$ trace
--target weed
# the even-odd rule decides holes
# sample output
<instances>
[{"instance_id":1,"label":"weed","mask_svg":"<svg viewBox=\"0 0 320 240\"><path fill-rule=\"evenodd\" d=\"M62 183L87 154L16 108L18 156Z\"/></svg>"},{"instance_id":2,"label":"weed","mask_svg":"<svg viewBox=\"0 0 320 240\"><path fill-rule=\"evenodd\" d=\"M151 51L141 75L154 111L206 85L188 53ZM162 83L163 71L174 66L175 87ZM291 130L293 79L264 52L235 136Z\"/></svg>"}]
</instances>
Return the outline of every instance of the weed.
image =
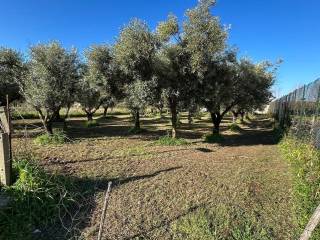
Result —
<instances>
[{"instance_id":1,"label":"weed","mask_svg":"<svg viewBox=\"0 0 320 240\"><path fill-rule=\"evenodd\" d=\"M46 134L48 133L39 136L35 138L34 142L39 145L57 145L64 144L66 141L66 136L64 132L62 131L55 131L52 135Z\"/></svg>"},{"instance_id":2,"label":"weed","mask_svg":"<svg viewBox=\"0 0 320 240\"><path fill-rule=\"evenodd\" d=\"M139 156L145 155L147 154L144 147L142 146L133 146L135 147L130 147L128 148L115 150L113 156L118 157L122 157Z\"/></svg>"},{"instance_id":3,"label":"weed","mask_svg":"<svg viewBox=\"0 0 320 240\"><path fill-rule=\"evenodd\" d=\"M280 149L285 158L287 159L290 164L293 176L294 188L294 199L296 216L298 223L300 227L300 231L302 231L308 222L315 209L319 203L320 199L319 193L320 177L320 151L316 149L311 145L307 143L302 142L294 137L289 135L282 140L280 144ZM313 234L313 239L320 239L320 229L318 228Z\"/></svg>"},{"instance_id":4,"label":"weed","mask_svg":"<svg viewBox=\"0 0 320 240\"><path fill-rule=\"evenodd\" d=\"M99 126L99 124L96 120L92 120L90 121L86 121L85 123L85 127L89 128Z\"/></svg>"},{"instance_id":5,"label":"weed","mask_svg":"<svg viewBox=\"0 0 320 240\"><path fill-rule=\"evenodd\" d=\"M224 141L224 137L220 134L208 134L204 136L204 141L208 143L220 143Z\"/></svg>"},{"instance_id":6,"label":"weed","mask_svg":"<svg viewBox=\"0 0 320 240\"><path fill-rule=\"evenodd\" d=\"M71 181L60 176L50 175L46 173L40 168L35 163L29 156L15 160L13 163L13 167L16 174L16 181L12 186L3 188L4 193L11 199L8 208L0 210L0 227L1 225L0 239L33 239L36 237L32 234L36 229L43 230L47 226L54 223L58 216L59 211L63 211L62 206L67 207L72 205L74 199L69 190L72 186Z\"/></svg>"},{"instance_id":7,"label":"weed","mask_svg":"<svg viewBox=\"0 0 320 240\"><path fill-rule=\"evenodd\" d=\"M186 140L181 138L173 138L169 136L164 136L160 137L155 143L158 145L167 146L176 146L187 145L190 143Z\"/></svg>"},{"instance_id":8,"label":"weed","mask_svg":"<svg viewBox=\"0 0 320 240\"><path fill-rule=\"evenodd\" d=\"M238 124L234 123L233 123L229 126L229 130L233 132L241 132L242 129L241 128Z\"/></svg>"}]
</instances>

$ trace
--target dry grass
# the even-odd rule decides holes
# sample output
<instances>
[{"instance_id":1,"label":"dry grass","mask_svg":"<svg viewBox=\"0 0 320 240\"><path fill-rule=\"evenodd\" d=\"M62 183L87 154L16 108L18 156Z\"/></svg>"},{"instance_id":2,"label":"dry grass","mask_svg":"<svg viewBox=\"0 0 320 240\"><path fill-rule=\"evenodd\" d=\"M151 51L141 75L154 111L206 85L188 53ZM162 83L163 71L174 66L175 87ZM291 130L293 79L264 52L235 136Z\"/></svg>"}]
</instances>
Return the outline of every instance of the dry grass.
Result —
<instances>
[{"instance_id":1,"label":"dry grass","mask_svg":"<svg viewBox=\"0 0 320 240\"><path fill-rule=\"evenodd\" d=\"M39 158L40 164L50 171L70 176L82 182L95 187L95 194L91 196L94 205L87 215L89 220L82 225L83 236L87 239L96 239L103 199L103 193L110 179L114 182L107 214L107 222L105 226L105 239L255 239L292 239L296 237L294 220L292 216L291 182L287 164L279 157L271 129L267 127L268 119L258 119L241 126L241 133L234 133L228 130L229 120L223 123L224 141L220 144L211 144L203 142L203 135L210 132L210 122L206 117L196 121L189 130L186 119L182 115L182 126L177 134L191 144L179 146L164 146L153 144L161 136L165 136L169 125L168 119L151 118L143 119L142 127L147 131L139 135L132 136L127 134L131 124L129 115L122 113L108 119L97 119L99 125L90 129L83 127L84 118L73 119L69 123L68 134L73 141L57 146L36 146L31 139L14 138L15 151L31 151ZM16 125L16 129L25 129L21 126ZM38 124L36 120L29 120L34 124Z\"/></svg>"}]
</instances>

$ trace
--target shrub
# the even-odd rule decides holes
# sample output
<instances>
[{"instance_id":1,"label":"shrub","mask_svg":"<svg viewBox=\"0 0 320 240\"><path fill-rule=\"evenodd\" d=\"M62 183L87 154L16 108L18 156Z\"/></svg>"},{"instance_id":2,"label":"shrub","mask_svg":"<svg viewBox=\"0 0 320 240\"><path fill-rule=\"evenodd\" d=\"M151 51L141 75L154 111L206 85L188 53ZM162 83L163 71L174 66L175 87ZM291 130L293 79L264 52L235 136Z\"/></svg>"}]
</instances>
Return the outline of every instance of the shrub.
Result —
<instances>
[{"instance_id":1,"label":"shrub","mask_svg":"<svg viewBox=\"0 0 320 240\"><path fill-rule=\"evenodd\" d=\"M295 209L296 217L300 228L300 232L302 232L320 201L319 189L320 181L320 151L316 149L311 145L303 142L294 137L289 135L282 140L280 144L280 150L283 155L290 165L293 176L293 185ZM313 239L320 239L320 230L318 227L312 235Z\"/></svg>"},{"instance_id":2,"label":"shrub","mask_svg":"<svg viewBox=\"0 0 320 240\"><path fill-rule=\"evenodd\" d=\"M90 121L86 121L85 123L85 127L89 128L99 126L99 124L96 120L92 120Z\"/></svg>"},{"instance_id":3,"label":"shrub","mask_svg":"<svg viewBox=\"0 0 320 240\"><path fill-rule=\"evenodd\" d=\"M233 132L241 132L242 129L241 128L238 124L234 123L233 123L229 126L229 130Z\"/></svg>"},{"instance_id":4,"label":"shrub","mask_svg":"<svg viewBox=\"0 0 320 240\"><path fill-rule=\"evenodd\" d=\"M64 144L66 141L66 136L64 132L62 131L56 131L51 135L46 134L48 133L39 136L35 138L34 142L39 145L57 145Z\"/></svg>"},{"instance_id":5,"label":"shrub","mask_svg":"<svg viewBox=\"0 0 320 240\"><path fill-rule=\"evenodd\" d=\"M3 192L11 199L7 208L0 210L0 227L1 225L0 239L35 239L33 232L38 228L41 232L47 226L53 225L58 217L59 212L63 214L65 209L62 205L67 208L72 205L75 196L70 192L76 192L71 190L73 187L72 183L67 179L60 176L46 174L40 167L39 168L29 156L15 160L13 163L13 168L16 173L16 181L12 186L3 188Z\"/></svg>"},{"instance_id":6,"label":"shrub","mask_svg":"<svg viewBox=\"0 0 320 240\"><path fill-rule=\"evenodd\" d=\"M164 137L160 137L156 142L157 145L172 146L188 145L190 143L186 140L181 138L173 138L169 136L162 136Z\"/></svg>"},{"instance_id":7,"label":"shrub","mask_svg":"<svg viewBox=\"0 0 320 240\"><path fill-rule=\"evenodd\" d=\"M224 137L220 134L216 133L218 134L208 134L204 136L204 141L208 143L219 143L223 141L224 141Z\"/></svg>"}]
</instances>

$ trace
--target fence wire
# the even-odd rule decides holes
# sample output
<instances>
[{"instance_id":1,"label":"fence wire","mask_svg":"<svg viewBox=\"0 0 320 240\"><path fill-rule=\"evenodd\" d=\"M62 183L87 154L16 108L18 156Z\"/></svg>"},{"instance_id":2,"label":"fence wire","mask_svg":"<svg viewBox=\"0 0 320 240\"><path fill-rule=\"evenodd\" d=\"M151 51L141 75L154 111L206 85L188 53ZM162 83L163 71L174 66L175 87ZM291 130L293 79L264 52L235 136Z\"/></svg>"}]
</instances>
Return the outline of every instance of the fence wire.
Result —
<instances>
[{"instance_id":1,"label":"fence wire","mask_svg":"<svg viewBox=\"0 0 320 240\"><path fill-rule=\"evenodd\" d=\"M289 127L291 133L301 139L308 141L320 149L320 79L319 79L311 83L295 90L287 95L280 98L274 101L270 105L269 112L273 114L274 118L278 121L281 127Z\"/></svg>"}]
</instances>

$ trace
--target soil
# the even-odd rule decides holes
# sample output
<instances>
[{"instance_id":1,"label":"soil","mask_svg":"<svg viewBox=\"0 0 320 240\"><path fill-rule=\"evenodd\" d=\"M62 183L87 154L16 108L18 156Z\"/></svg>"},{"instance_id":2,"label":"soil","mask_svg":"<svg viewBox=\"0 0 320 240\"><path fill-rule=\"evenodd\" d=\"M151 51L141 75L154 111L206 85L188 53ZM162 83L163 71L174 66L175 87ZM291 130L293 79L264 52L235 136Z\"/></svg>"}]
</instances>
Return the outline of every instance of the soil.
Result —
<instances>
[{"instance_id":1,"label":"soil","mask_svg":"<svg viewBox=\"0 0 320 240\"><path fill-rule=\"evenodd\" d=\"M15 152L32 152L44 168L53 173L69 176L83 186L83 194L88 188L93 190L81 204L90 205L82 216L81 223L78 227L84 239L93 239L97 238L105 191L109 181L112 181L112 189L108 206L103 239L184 239L187 230L182 230L181 226L187 226L193 217L198 217L201 211L217 213L217 210L225 209L221 216L221 223L215 228L222 239L234 239L233 222L240 226L250 218L254 226L251 231L266 230L267 239L293 239L295 226L292 211L292 200L291 179L287 164L279 154L270 119L259 117L240 125L242 129L238 134L230 131L226 128L231 122L231 118L227 118L222 124L222 133L225 140L219 143L211 144L203 142L203 135L211 132L210 119L196 120L191 127L187 123L187 119L182 118L182 123L177 135L188 140L189 144L180 146L158 146L154 141L161 136L166 135L170 125L168 117L163 119L153 118L143 118L141 125L146 131L138 135L129 135L128 130L132 124L128 114L119 114L105 118L98 119L99 126L92 128L84 128L84 118L74 118L68 122L68 130L69 142L59 146L36 146L31 136L38 134L40 124L37 120L15 121L16 136L13 141ZM23 137L25 127L29 129L27 133L28 138Z\"/></svg>"}]
</instances>

